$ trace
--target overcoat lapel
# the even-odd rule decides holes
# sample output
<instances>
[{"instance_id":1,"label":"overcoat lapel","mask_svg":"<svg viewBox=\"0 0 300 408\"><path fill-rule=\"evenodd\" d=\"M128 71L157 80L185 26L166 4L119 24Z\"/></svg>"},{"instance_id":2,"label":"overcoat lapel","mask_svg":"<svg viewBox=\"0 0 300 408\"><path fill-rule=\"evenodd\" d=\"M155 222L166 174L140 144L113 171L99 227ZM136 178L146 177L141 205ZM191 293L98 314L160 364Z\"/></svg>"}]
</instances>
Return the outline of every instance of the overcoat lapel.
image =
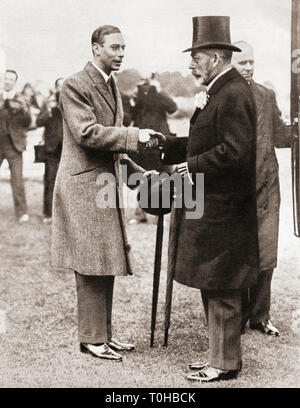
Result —
<instances>
[{"instance_id":1,"label":"overcoat lapel","mask_svg":"<svg viewBox=\"0 0 300 408\"><path fill-rule=\"evenodd\" d=\"M85 70L88 74L92 80L96 88L105 100L111 109L114 114L115 114L115 106L116 104L107 84L100 72L95 68L91 62L88 62L85 67Z\"/></svg>"},{"instance_id":2,"label":"overcoat lapel","mask_svg":"<svg viewBox=\"0 0 300 408\"><path fill-rule=\"evenodd\" d=\"M191 126L195 123L200 111L200 108L196 108L196 109L190 121Z\"/></svg>"}]
</instances>

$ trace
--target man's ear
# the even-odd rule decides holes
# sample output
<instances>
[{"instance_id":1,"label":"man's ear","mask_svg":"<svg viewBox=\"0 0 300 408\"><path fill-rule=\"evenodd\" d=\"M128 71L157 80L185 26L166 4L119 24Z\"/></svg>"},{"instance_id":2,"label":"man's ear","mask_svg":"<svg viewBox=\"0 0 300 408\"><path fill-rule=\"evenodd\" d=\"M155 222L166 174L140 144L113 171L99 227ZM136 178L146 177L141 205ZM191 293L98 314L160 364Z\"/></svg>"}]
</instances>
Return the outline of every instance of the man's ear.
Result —
<instances>
[{"instance_id":1,"label":"man's ear","mask_svg":"<svg viewBox=\"0 0 300 408\"><path fill-rule=\"evenodd\" d=\"M212 66L215 68L218 64L220 60L220 58L219 54L215 53L213 56L214 59L213 62Z\"/></svg>"},{"instance_id":2,"label":"man's ear","mask_svg":"<svg viewBox=\"0 0 300 408\"><path fill-rule=\"evenodd\" d=\"M95 55L99 56L101 53L101 45L97 43L93 43L92 46L93 51L94 55Z\"/></svg>"}]
</instances>

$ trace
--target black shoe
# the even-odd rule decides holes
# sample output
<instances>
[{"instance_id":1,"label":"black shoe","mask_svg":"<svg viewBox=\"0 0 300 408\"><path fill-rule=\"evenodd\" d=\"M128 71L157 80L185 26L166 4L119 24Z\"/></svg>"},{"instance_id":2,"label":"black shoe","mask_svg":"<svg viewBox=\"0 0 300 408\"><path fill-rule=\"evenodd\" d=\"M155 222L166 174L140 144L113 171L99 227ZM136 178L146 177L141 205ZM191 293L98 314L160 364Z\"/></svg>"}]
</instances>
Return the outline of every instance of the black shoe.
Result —
<instances>
[{"instance_id":1,"label":"black shoe","mask_svg":"<svg viewBox=\"0 0 300 408\"><path fill-rule=\"evenodd\" d=\"M241 326L241 335L245 334L246 332L246 323L243 323Z\"/></svg>"},{"instance_id":2,"label":"black shoe","mask_svg":"<svg viewBox=\"0 0 300 408\"><path fill-rule=\"evenodd\" d=\"M223 371L216 369L212 367L207 366L198 372L194 374L189 374L186 378L191 381L209 382L220 381L228 380L236 378L238 374L239 370L235 370Z\"/></svg>"},{"instance_id":3,"label":"black shoe","mask_svg":"<svg viewBox=\"0 0 300 408\"><path fill-rule=\"evenodd\" d=\"M250 329L255 330L257 330L264 334L268 335L272 335L277 337L279 336L279 332L277 328L273 326L271 322L269 321L265 322L261 321L261 322L250 324Z\"/></svg>"}]
</instances>

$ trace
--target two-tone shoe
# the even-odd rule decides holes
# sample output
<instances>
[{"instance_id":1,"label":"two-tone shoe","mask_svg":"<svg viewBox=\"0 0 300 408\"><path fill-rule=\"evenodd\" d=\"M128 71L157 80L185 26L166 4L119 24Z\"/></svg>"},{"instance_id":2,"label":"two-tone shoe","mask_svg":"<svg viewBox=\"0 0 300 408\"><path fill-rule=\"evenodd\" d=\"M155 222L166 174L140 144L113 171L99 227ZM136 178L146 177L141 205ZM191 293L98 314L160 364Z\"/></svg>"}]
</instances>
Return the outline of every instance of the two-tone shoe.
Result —
<instances>
[{"instance_id":1,"label":"two-tone shoe","mask_svg":"<svg viewBox=\"0 0 300 408\"><path fill-rule=\"evenodd\" d=\"M279 336L279 332L277 328L269 321L266 322L262 321L261 322L250 324L250 329L255 330L257 330L264 334L278 337Z\"/></svg>"},{"instance_id":2,"label":"two-tone shoe","mask_svg":"<svg viewBox=\"0 0 300 408\"><path fill-rule=\"evenodd\" d=\"M135 346L132 344L128 343L124 343L112 338L108 343L108 346L112 349L118 352L127 351L131 351L135 350Z\"/></svg>"},{"instance_id":3,"label":"two-tone shoe","mask_svg":"<svg viewBox=\"0 0 300 408\"><path fill-rule=\"evenodd\" d=\"M192 374L187 374L186 378L191 381L199 381L205 383L209 382L222 381L233 379L237 377L239 370L233 370L225 371L214 368L209 366L205 366L204 368L197 372Z\"/></svg>"},{"instance_id":4,"label":"two-tone shoe","mask_svg":"<svg viewBox=\"0 0 300 408\"><path fill-rule=\"evenodd\" d=\"M81 343L80 346L80 350L81 352L90 354L94 357L96 357L102 359L118 361L122 361L122 356L110 348L107 343L101 344L93 344Z\"/></svg>"}]
</instances>

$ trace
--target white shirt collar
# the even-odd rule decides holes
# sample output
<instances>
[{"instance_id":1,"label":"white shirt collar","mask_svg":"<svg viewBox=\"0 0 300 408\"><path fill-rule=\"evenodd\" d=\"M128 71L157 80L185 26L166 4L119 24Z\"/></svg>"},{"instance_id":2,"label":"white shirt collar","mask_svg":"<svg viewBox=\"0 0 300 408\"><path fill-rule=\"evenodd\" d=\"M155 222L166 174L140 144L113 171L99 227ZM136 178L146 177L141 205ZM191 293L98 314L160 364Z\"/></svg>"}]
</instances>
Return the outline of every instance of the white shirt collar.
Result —
<instances>
[{"instance_id":1,"label":"white shirt collar","mask_svg":"<svg viewBox=\"0 0 300 408\"><path fill-rule=\"evenodd\" d=\"M211 81L207 87L207 91L209 91L215 82L222 76L228 72L233 68L230 66L220 73Z\"/></svg>"},{"instance_id":2,"label":"white shirt collar","mask_svg":"<svg viewBox=\"0 0 300 408\"><path fill-rule=\"evenodd\" d=\"M100 68L99 68L93 61L92 64L100 73L103 77L106 82L108 82L109 78L110 80L111 75L112 74L108 75Z\"/></svg>"}]
</instances>

